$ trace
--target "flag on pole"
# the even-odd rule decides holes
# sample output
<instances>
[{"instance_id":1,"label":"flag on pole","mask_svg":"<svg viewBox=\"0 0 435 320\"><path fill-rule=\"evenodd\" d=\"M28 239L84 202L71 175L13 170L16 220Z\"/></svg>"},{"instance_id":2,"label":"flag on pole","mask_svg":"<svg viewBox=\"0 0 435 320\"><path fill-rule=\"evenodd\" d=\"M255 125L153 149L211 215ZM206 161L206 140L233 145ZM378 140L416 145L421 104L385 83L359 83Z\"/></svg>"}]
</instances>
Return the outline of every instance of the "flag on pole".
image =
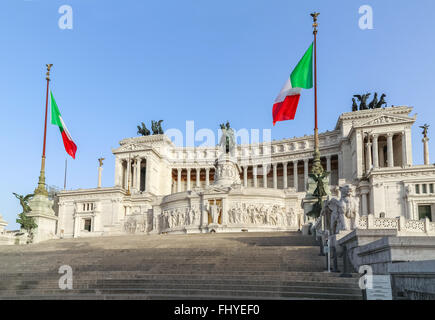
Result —
<instances>
[{"instance_id":1,"label":"flag on pole","mask_svg":"<svg viewBox=\"0 0 435 320\"><path fill-rule=\"evenodd\" d=\"M273 126L279 121L293 120L294 119L302 89L309 89L313 88L313 45L312 43L289 77L275 100L272 113L273 115Z\"/></svg>"},{"instance_id":2,"label":"flag on pole","mask_svg":"<svg viewBox=\"0 0 435 320\"><path fill-rule=\"evenodd\" d=\"M51 100L51 124L56 125L59 127L62 137L65 149L66 152L74 159L75 159L75 155L77 148L76 144L74 143L70 134L63 120L53 95L51 91L50 90Z\"/></svg>"}]
</instances>

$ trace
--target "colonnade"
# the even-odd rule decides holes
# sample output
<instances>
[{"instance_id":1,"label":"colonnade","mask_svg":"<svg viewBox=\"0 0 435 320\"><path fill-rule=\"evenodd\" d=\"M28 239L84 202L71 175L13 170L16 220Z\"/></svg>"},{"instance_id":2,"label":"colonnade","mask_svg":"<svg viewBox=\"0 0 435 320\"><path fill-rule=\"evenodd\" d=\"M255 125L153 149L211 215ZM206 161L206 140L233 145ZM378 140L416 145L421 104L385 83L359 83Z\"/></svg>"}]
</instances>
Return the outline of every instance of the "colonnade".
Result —
<instances>
[{"instance_id":1,"label":"colonnade","mask_svg":"<svg viewBox=\"0 0 435 320\"><path fill-rule=\"evenodd\" d=\"M307 190L308 175L310 166L310 159L306 159L287 161L276 162L267 164L253 164L241 165L241 179L243 187L283 189L292 187L302 192ZM214 167L203 167L197 168L174 168L172 175L172 193L181 192L190 190L194 187L207 187L212 183L214 175ZM335 155L328 155L322 158L327 161L323 161L326 165L325 170L332 172L331 158ZM300 176L302 175L299 171L301 162L303 163L303 185L301 185ZM341 157L338 155L338 174L340 177L341 161ZM293 181L289 181L289 177L292 177ZM293 174L289 174L291 169Z\"/></svg>"}]
</instances>

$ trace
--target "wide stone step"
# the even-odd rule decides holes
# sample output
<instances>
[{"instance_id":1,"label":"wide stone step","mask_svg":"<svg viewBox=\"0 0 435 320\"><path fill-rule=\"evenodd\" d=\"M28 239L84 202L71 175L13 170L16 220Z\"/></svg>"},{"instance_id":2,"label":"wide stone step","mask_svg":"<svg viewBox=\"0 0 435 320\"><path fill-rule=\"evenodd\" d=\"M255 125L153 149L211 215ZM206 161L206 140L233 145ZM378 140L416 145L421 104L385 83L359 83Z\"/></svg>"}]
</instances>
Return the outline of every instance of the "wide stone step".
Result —
<instances>
[{"instance_id":1,"label":"wide stone step","mask_svg":"<svg viewBox=\"0 0 435 320\"><path fill-rule=\"evenodd\" d=\"M95 299L104 299L108 296L115 295L121 298L122 296L126 297L134 295L143 299L152 299L152 297L176 296L185 298L190 296L195 297L199 296L206 297L213 299L217 297L228 299L233 299L239 297L260 299L266 297L273 299L285 298L289 299L298 298L323 299L333 299L362 300L362 294L351 294L336 292L331 293L312 291L305 291L301 292L296 290L292 292L264 291L237 290L215 289L211 290L193 289L165 289L145 289L141 290L135 289L125 289L115 290L111 289L93 290L74 290L70 292L59 292L59 290L52 290L28 291L24 292L18 291L2 296L1 299L37 299L41 297L54 297L58 299L68 299L72 298L79 299L84 299L88 297Z\"/></svg>"}]
</instances>

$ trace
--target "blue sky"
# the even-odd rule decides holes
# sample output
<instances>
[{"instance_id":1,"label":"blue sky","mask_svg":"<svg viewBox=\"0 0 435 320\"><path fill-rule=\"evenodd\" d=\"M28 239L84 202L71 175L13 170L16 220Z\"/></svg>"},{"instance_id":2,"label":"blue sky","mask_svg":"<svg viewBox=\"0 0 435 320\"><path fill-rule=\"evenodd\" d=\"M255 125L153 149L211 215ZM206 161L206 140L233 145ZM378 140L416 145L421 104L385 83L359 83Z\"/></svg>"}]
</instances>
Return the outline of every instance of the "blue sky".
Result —
<instances>
[{"instance_id":1,"label":"blue sky","mask_svg":"<svg viewBox=\"0 0 435 320\"><path fill-rule=\"evenodd\" d=\"M96 187L98 158L104 156L103 186L113 186L114 163L111 151L122 138L135 136L137 122L164 119L163 127L184 130L186 120L194 120L196 129L205 128L217 129L219 123L229 120L234 128L271 128L273 140L311 134L313 125L313 90L303 92L295 121L283 122L272 128L271 108L274 100L286 78L312 41L311 11L321 11L318 43L319 125L321 131L332 130L341 112L350 111L352 94L375 91L386 92L389 105L413 105L419 117L413 131L414 164L422 163L422 146L419 126L426 122L433 125L433 76L435 72L432 13L435 9L434 0L405 1L401 0L294 1L284 0L259 1L163 0L144 1L132 0L115 1L99 0L3 0L0 4L0 39L2 46L0 53L0 107L3 111L0 120L1 179L0 190L0 212L9 223L8 229L18 228L15 219L21 208L11 193L30 194L36 186L39 173L42 142L45 95L45 63L53 63L51 86L64 119L78 147L77 160L68 160L69 170L67 188ZM47 184L63 187L65 154L58 128L49 125L47 140ZM374 16L374 30L361 30L358 25L360 5L372 5ZM73 30L62 30L58 27L59 7L66 4L73 8ZM435 153L433 140L429 148L434 158Z\"/></svg>"}]
</instances>

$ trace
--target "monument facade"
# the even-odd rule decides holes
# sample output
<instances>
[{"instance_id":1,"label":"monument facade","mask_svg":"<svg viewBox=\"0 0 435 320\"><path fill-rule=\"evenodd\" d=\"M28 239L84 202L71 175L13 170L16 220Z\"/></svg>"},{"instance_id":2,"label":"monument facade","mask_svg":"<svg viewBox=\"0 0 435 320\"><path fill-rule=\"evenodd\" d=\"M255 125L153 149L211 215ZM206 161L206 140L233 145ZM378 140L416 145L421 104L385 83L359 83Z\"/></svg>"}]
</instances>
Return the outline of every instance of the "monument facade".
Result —
<instances>
[{"instance_id":1,"label":"monument facade","mask_svg":"<svg viewBox=\"0 0 435 320\"><path fill-rule=\"evenodd\" d=\"M114 187L63 191L58 194L58 218L56 232L57 237L77 237L129 233L188 233L299 230L308 220L301 205L308 187L308 175L311 171L314 143L312 136L248 145L233 145L228 149L224 138L217 147L176 147L164 133L121 140L119 147L112 150L115 157ZM412 107L390 107L344 113L340 116L334 130L319 134L319 145L322 166L330 173L328 192L340 198L338 194L339 187L347 186L358 209L357 214L362 217L391 218L403 217L410 220L428 219L435 222L435 164L413 165L411 135L416 116L410 116Z\"/></svg>"}]
</instances>

